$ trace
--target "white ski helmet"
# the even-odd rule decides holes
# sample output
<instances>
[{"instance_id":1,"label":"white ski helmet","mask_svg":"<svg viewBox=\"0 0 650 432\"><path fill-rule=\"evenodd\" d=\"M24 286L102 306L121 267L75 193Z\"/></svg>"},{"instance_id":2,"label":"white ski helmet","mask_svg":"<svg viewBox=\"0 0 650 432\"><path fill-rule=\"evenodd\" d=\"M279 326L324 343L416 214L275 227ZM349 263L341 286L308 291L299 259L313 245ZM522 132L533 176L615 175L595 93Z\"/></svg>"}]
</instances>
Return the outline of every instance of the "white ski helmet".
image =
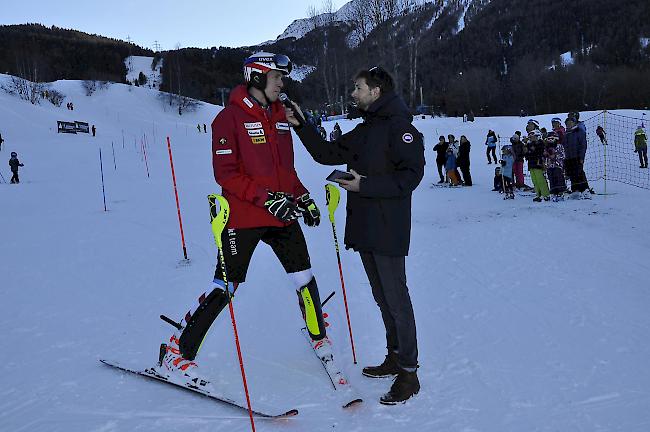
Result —
<instances>
[{"instance_id":1,"label":"white ski helmet","mask_svg":"<svg viewBox=\"0 0 650 432\"><path fill-rule=\"evenodd\" d=\"M271 70L276 70L281 72L285 75L290 75L292 68L292 63L288 56L279 54L275 54L267 52L259 52L250 56L244 60L243 69L245 81L248 85L263 91L266 86L266 74Z\"/></svg>"}]
</instances>

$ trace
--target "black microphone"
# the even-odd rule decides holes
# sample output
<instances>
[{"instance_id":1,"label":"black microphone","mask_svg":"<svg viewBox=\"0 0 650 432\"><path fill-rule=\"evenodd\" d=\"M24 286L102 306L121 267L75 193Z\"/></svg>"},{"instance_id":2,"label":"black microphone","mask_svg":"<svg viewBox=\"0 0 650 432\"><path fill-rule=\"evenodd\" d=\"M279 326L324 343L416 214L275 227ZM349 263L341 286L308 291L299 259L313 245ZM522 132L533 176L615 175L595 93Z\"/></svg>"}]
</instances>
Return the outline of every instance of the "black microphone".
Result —
<instances>
[{"instance_id":1,"label":"black microphone","mask_svg":"<svg viewBox=\"0 0 650 432\"><path fill-rule=\"evenodd\" d=\"M284 93L280 93L279 95L279 99L283 104L284 106L293 110L294 112L294 117L298 120L299 124L300 127L304 126L305 122L305 121L292 104L292 102L288 96Z\"/></svg>"}]
</instances>

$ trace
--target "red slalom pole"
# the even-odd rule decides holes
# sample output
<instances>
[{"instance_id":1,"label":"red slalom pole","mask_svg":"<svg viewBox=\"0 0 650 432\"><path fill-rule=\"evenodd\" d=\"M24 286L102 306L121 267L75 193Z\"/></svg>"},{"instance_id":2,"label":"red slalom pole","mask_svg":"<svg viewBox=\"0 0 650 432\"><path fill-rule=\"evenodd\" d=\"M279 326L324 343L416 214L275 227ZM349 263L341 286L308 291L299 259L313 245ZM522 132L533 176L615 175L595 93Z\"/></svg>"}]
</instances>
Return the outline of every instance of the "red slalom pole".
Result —
<instances>
[{"instance_id":1,"label":"red slalom pole","mask_svg":"<svg viewBox=\"0 0 650 432\"><path fill-rule=\"evenodd\" d=\"M146 149L146 148L143 141L141 141L142 143L142 147L146 169L148 179L150 177L149 173L147 156Z\"/></svg>"},{"instance_id":2,"label":"red slalom pole","mask_svg":"<svg viewBox=\"0 0 650 432\"><path fill-rule=\"evenodd\" d=\"M214 194L209 194L208 201L210 206L211 226L213 234L218 250L218 258L220 255L220 265L225 289L228 300L229 308L234 335L244 390L246 398L252 432L255 432L255 426L246 377L236 323L232 299L234 294L238 287L238 283L234 283L233 294L230 293L225 258L223 252L221 236L229 218L230 212L229 202L222 196ZM220 206L217 211L217 201Z\"/></svg>"},{"instance_id":3,"label":"red slalom pole","mask_svg":"<svg viewBox=\"0 0 650 432\"><path fill-rule=\"evenodd\" d=\"M181 236L184 259L188 260L187 252L185 243L183 227L178 195L174 168L171 147L170 143L170 139L171 138L167 137L168 150L169 154L171 170L173 182L175 196L178 216Z\"/></svg>"},{"instance_id":4,"label":"red slalom pole","mask_svg":"<svg viewBox=\"0 0 650 432\"><path fill-rule=\"evenodd\" d=\"M236 323L232 299L227 286L228 282L225 280L226 286L226 292L229 298L229 308L233 329L236 346L240 368L247 404L252 431L255 432L255 426L252 411L248 387L244 366L243 362L243 358L240 345ZM234 290L238 289L237 288L237 284L234 284ZM224 261L222 258L222 264Z\"/></svg>"}]
</instances>

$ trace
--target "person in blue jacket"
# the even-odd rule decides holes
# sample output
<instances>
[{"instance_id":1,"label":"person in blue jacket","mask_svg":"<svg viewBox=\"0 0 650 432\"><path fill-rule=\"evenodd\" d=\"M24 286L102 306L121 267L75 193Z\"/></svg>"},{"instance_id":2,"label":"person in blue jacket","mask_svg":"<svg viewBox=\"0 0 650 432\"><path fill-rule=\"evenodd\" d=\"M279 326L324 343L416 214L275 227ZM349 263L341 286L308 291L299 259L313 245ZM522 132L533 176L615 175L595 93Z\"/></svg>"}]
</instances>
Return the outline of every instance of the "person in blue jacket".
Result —
<instances>
[{"instance_id":1,"label":"person in blue jacket","mask_svg":"<svg viewBox=\"0 0 650 432\"><path fill-rule=\"evenodd\" d=\"M488 160L488 164L491 164L492 162L490 155L491 154L495 164L497 163L496 149L498 138L496 134L493 130L489 130L486 139L485 144L487 147L486 151L486 155Z\"/></svg>"}]
</instances>

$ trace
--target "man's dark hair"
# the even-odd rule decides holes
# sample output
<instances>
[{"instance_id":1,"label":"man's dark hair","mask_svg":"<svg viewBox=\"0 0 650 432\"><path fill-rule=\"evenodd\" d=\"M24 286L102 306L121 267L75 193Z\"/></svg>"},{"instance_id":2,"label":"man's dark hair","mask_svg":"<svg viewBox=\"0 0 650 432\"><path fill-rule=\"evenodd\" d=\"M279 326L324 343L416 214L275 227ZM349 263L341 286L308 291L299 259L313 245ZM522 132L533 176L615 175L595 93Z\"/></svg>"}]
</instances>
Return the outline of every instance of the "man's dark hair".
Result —
<instances>
[{"instance_id":1,"label":"man's dark hair","mask_svg":"<svg viewBox=\"0 0 650 432\"><path fill-rule=\"evenodd\" d=\"M386 71L380 67L377 66L367 70L362 70L355 75L355 80L362 78L364 79L367 85L371 88L380 88L381 93L384 94L394 89L394 82L392 76Z\"/></svg>"}]
</instances>

